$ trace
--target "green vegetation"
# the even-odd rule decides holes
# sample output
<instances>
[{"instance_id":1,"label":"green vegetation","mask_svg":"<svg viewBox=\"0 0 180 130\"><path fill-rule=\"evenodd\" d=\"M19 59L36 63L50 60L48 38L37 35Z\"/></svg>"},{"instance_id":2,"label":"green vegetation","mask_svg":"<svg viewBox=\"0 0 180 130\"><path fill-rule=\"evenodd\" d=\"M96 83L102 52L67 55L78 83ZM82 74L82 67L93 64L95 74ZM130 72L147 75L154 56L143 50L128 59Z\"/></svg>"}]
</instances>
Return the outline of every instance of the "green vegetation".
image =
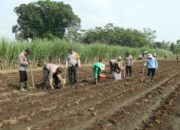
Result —
<instances>
[{"instance_id":1,"label":"green vegetation","mask_svg":"<svg viewBox=\"0 0 180 130\"><path fill-rule=\"evenodd\" d=\"M43 0L35 2L34 2L27 4L22 4L14 9L14 10L18 17L17 24L18 25L13 26L12 30L15 34L17 39L26 39L30 38L33 39L38 37L39 38L48 38L50 39L56 37L63 38L67 28L78 27L80 26L80 18L76 15L74 13L70 5L69 4L65 4L62 2L58 2L47 0L41 1Z\"/></svg>"},{"instance_id":2,"label":"green vegetation","mask_svg":"<svg viewBox=\"0 0 180 130\"><path fill-rule=\"evenodd\" d=\"M82 34L80 38L77 37L77 40L76 39L72 39L77 41L79 40L79 42L89 44L97 42L110 44L112 45L116 45L134 47L153 47L153 43L155 36L155 31L152 30L148 28L149 29L144 29L144 31L140 31L135 29L127 29L116 26L115 26L111 23L109 23L103 27L96 27L95 29L91 29L87 30L83 33Z\"/></svg>"},{"instance_id":3,"label":"green vegetation","mask_svg":"<svg viewBox=\"0 0 180 130\"><path fill-rule=\"evenodd\" d=\"M19 54L26 48L28 47L32 49L32 55L31 53L30 58L34 61L44 61L42 60L47 59L51 62L57 62L60 57L62 63L66 62L65 61L65 59L67 55L67 52L69 48L73 48L80 54L81 60L82 62L89 63L95 62L99 56L102 56L106 61L110 59L111 58L115 58L119 56L124 56L125 52L127 51L131 53L136 59L140 53L146 50L147 51L152 53L156 53L158 57L163 57L166 53L168 57L173 55L172 51L168 51L161 49L140 48L121 47L121 46L114 45L110 45L99 43L87 45L88 44L75 43L64 41L66 40L55 39L51 41L44 39L45 40L40 39L34 40L30 43L26 43L22 41L9 41L1 38L0 43L0 58L8 61L9 62L13 62L17 63L17 59Z\"/></svg>"},{"instance_id":4,"label":"green vegetation","mask_svg":"<svg viewBox=\"0 0 180 130\"><path fill-rule=\"evenodd\" d=\"M31 57L35 60L39 60L48 58L49 60L59 58L64 59L68 48L73 47L79 51L81 55L82 60L86 62L90 59L95 60L97 56L102 55L107 59L114 57L118 55L124 55L125 51L130 51L135 57L144 50L148 50L151 52L156 52L160 56L164 55L164 53L172 55L171 51L176 54L180 52L180 42L178 39L177 44L169 42L155 42L156 35L156 31L149 28L144 28L142 31L130 28L126 28L115 26L111 23L106 24L104 27L97 27L90 29L84 31L81 27L80 19L73 11L71 5L49 0L40 0L36 2L32 2L28 4L22 4L14 9L14 10L18 17L17 24L11 28L17 40L33 40L32 44L26 44L20 41L14 42L12 46L10 41L9 44L5 45L8 42L1 40L1 49L0 56L10 61L17 58L17 54L25 47L30 46L34 51ZM53 41L41 40L34 40L37 39L43 39L45 38ZM58 39L64 39L67 41L60 40ZM132 47L134 48L127 48ZM146 49L151 48L153 49Z\"/></svg>"}]
</instances>

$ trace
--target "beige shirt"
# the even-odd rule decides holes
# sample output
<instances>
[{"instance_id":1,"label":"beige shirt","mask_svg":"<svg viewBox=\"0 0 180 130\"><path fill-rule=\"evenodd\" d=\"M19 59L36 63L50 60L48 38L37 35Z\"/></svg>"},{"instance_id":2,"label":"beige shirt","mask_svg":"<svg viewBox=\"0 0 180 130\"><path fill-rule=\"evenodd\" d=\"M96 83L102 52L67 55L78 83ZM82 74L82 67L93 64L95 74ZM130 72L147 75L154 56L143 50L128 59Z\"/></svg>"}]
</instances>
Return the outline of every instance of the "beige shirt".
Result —
<instances>
[{"instance_id":1,"label":"beige shirt","mask_svg":"<svg viewBox=\"0 0 180 130\"><path fill-rule=\"evenodd\" d=\"M26 71L28 64L27 58L24 54L24 50L19 56L19 61L18 59L19 67L19 71Z\"/></svg>"},{"instance_id":2,"label":"beige shirt","mask_svg":"<svg viewBox=\"0 0 180 130\"><path fill-rule=\"evenodd\" d=\"M46 64L46 68L48 69L49 73L49 80L51 84L53 81L53 76L56 71L56 69L60 66L50 63L48 64ZM60 78L61 76L61 74L56 75Z\"/></svg>"},{"instance_id":3,"label":"beige shirt","mask_svg":"<svg viewBox=\"0 0 180 130\"><path fill-rule=\"evenodd\" d=\"M123 62L122 61L118 61L118 65L121 70L125 69L124 68Z\"/></svg>"},{"instance_id":4,"label":"beige shirt","mask_svg":"<svg viewBox=\"0 0 180 130\"><path fill-rule=\"evenodd\" d=\"M128 66L133 66L133 58L130 54L128 57L125 57L125 65Z\"/></svg>"},{"instance_id":5,"label":"beige shirt","mask_svg":"<svg viewBox=\"0 0 180 130\"><path fill-rule=\"evenodd\" d=\"M71 55L70 52L67 57L66 64L67 67L71 67L77 65L75 64L80 64L80 60L78 54L75 52L74 51Z\"/></svg>"}]
</instances>

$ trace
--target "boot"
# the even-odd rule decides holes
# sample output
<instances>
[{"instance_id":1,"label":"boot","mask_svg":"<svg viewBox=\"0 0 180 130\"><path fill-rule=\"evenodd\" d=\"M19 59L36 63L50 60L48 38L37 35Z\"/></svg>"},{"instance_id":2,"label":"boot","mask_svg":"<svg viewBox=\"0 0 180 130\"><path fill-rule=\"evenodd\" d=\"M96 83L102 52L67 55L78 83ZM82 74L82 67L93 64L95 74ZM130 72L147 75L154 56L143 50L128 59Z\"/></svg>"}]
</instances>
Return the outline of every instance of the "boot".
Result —
<instances>
[{"instance_id":1,"label":"boot","mask_svg":"<svg viewBox=\"0 0 180 130\"><path fill-rule=\"evenodd\" d=\"M32 90L32 88L28 83L26 80L25 85L25 89L30 90Z\"/></svg>"},{"instance_id":2,"label":"boot","mask_svg":"<svg viewBox=\"0 0 180 130\"><path fill-rule=\"evenodd\" d=\"M20 82L20 91L23 92L27 92L27 90L25 88L25 82Z\"/></svg>"},{"instance_id":3,"label":"boot","mask_svg":"<svg viewBox=\"0 0 180 130\"><path fill-rule=\"evenodd\" d=\"M145 82L146 83L148 83L149 79L149 76L147 76Z\"/></svg>"}]
</instances>

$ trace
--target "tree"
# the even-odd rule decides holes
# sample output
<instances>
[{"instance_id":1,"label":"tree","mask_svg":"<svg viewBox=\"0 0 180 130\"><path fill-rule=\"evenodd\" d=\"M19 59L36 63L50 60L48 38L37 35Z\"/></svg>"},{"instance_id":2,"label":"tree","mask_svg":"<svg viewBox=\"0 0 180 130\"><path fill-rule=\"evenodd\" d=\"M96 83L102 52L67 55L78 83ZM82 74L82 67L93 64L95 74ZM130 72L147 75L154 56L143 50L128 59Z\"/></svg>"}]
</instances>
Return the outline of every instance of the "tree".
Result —
<instances>
[{"instance_id":1,"label":"tree","mask_svg":"<svg viewBox=\"0 0 180 130\"><path fill-rule=\"evenodd\" d=\"M15 32L16 38L28 39L29 38L33 39L34 38L47 38L58 37L63 38L67 29L74 27L79 27L80 25L80 19L77 15L76 16L72 10L71 6L62 2L56 2L48 0L44 0L46 1L40 1L27 4L22 4L14 9L15 12L18 16L18 21L17 19L18 24L14 26L13 26L12 30L14 34Z\"/></svg>"},{"instance_id":2,"label":"tree","mask_svg":"<svg viewBox=\"0 0 180 130\"><path fill-rule=\"evenodd\" d=\"M111 23L109 23L103 27L97 27L94 29L87 30L82 38L82 42L85 43L89 44L92 43L99 42L111 44L117 44L123 46L138 47L147 46L151 46L151 41L150 43L149 37L142 32L137 30L130 29L126 29L115 26Z\"/></svg>"},{"instance_id":3,"label":"tree","mask_svg":"<svg viewBox=\"0 0 180 130\"><path fill-rule=\"evenodd\" d=\"M176 49L175 44L171 44L170 49L174 54L176 51Z\"/></svg>"},{"instance_id":4,"label":"tree","mask_svg":"<svg viewBox=\"0 0 180 130\"><path fill-rule=\"evenodd\" d=\"M148 38L148 39L151 43L152 44L153 44L156 37L156 31L149 28L145 28L144 27L143 32Z\"/></svg>"}]
</instances>

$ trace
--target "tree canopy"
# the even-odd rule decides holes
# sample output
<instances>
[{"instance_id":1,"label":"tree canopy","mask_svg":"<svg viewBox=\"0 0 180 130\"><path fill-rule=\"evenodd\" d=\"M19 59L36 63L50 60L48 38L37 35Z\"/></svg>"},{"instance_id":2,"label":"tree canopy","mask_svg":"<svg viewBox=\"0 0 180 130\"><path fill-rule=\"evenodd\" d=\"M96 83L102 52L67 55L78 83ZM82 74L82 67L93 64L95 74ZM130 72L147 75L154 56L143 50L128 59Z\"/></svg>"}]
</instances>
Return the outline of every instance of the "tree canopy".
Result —
<instances>
[{"instance_id":1,"label":"tree canopy","mask_svg":"<svg viewBox=\"0 0 180 130\"><path fill-rule=\"evenodd\" d=\"M147 46L151 46L151 37L150 37L143 32L133 29L126 29L115 26L111 23L110 23L102 27L97 27L94 29L90 29L88 30L82 35L81 42L89 44L97 42L99 42L111 44L117 44L123 46L138 47Z\"/></svg>"},{"instance_id":2,"label":"tree canopy","mask_svg":"<svg viewBox=\"0 0 180 130\"><path fill-rule=\"evenodd\" d=\"M62 2L58 2L47 0L44 1L40 1L27 4L22 4L14 9L15 13L18 15L17 25L13 26L12 30L15 34L17 39L18 38L25 39L32 38L32 39L37 37L40 38L49 38L56 37L63 38L65 34L66 30L70 29L68 28L76 27L76 28L80 26L80 18L76 15L74 13L70 5L66 4Z\"/></svg>"}]
</instances>

